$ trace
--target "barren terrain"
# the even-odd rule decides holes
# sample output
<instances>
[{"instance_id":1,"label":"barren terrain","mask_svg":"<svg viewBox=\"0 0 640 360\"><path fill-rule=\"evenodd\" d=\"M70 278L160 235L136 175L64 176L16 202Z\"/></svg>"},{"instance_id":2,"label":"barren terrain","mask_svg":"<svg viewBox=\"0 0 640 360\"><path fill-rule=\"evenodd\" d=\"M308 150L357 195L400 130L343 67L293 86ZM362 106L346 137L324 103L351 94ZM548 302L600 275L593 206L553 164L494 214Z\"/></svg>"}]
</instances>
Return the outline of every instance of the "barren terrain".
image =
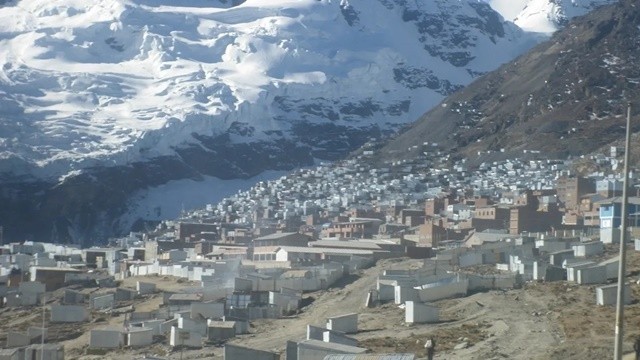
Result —
<instances>
[{"instance_id":1,"label":"barren terrain","mask_svg":"<svg viewBox=\"0 0 640 360\"><path fill-rule=\"evenodd\" d=\"M612 353L615 316L613 307L600 307L595 305L595 286L580 286L565 281L550 283L528 282L521 289L476 293L463 298L443 300L436 303L441 310L441 320L438 324L410 325L404 324L404 310L391 303L368 309L363 304L368 290L375 287L377 276L385 269L420 268L421 262L416 260L398 259L381 261L376 266L344 279L340 285L326 291L305 294L309 303L299 314L284 319L255 321L251 325L251 334L239 336L231 342L250 347L284 353L287 340L301 340L305 338L307 324L324 325L325 317L354 312L360 313L358 334L354 335L362 346L374 352L411 352L423 356L423 343L429 337L435 337L437 346L436 359L577 359L610 357ZM145 354L174 358L194 359L201 358L222 358L222 348L213 346L195 350L185 350L182 354L161 343L142 349L129 349L92 354L87 348L90 329L107 326L122 326L125 316L94 312L90 324L49 324L47 312L46 326L50 327L48 342L62 342L68 359L97 359L102 358L135 359ZM4 342L8 330L23 331L29 326L41 326L43 308L0 309L0 345ZM625 350L630 353L633 340L640 335L640 303L636 301L625 308ZM640 299L640 286L635 283L640 270L640 252L629 251L628 272L634 299ZM191 284L171 278L151 276L143 280L156 283L159 290L174 291ZM138 312L156 309L161 303L161 294L155 294L130 303ZM120 286L133 288L137 278L128 278ZM613 255L616 248L607 248L607 255ZM53 296L61 296L62 292L57 290ZM59 299L50 299L49 304L56 303Z\"/></svg>"}]
</instances>

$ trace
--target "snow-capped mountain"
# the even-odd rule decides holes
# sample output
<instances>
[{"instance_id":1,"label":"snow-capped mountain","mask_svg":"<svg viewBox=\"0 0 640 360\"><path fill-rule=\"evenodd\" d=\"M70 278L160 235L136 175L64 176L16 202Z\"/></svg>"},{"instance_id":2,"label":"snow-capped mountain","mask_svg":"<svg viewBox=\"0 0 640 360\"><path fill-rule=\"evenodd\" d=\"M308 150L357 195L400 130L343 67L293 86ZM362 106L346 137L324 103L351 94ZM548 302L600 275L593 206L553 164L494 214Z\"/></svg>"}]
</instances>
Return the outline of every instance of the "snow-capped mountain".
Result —
<instances>
[{"instance_id":1,"label":"snow-capped mountain","mask_svg":"<svg viewBox=\"0 0 640 360\"><path fill-rule=\"evenodd\" d=\"M543 33L553 33L565 25L571 19L585 14L597 7L615 2L611 0L500 0L489 0L491 6L497 11L506 19L513 22L525 31Z\"/></svg>"},{"instance_id":2,"label":"snow-capped mountain","mask_svg":"<svg viewBox=\"0 0 640 360\"><path fill-rule=\"evenodd\" d=\"M614 5L602 7L572 21L569 25L555 33L551 39L477 80L463 89L449 96L384 146L374 157L378 161L398 161L421 157L424 142L437 143L454 158L466 158L468 166L504 158L547 156L553 158L584 157L612 146L620 146L624 137L624 121L629 100L634 103L631 114L634 133L640 131L636 101L640 96L640 69L637 65L640 54L640 9L636 0L622 0ZM631 157L632 163L638 164L640 158L635 150Z\"/></svg>"},{"instance_id":3,"label":"snow-capped mountain","mask_svg":"<svg viewBox=\"0 0 640 360\"><path fill-rule=\"evenodd\" d=\"M154 206L142 212L130 203L132 198L143 202L149 193L172 181L173 188L190 187L192 180L249 178L268 170L284 170L312 164L317 159L337 159L373 137L390 132L415 119L447 95L533 46L539 38L506 21L484 1L328 0L184 0L59 0L12 0L0 7L0 172L5 233L25 234L15 229L26 226L35 234L42 235L66 226L71 238L102 237L128 228L134 215L155 218L174 215ZM223 196L212 190L212 195L194 194L202 204Z\"/></svg>"},{"instance_id":4,"label":"snow-capped mountain","mask_svg":"<svg viewBox=\"0 0 640 360\"><path fill-rule=\"evenodd\" d=\"M11 3L0 11L1 112L3 116L2 171L14 174L21 170L40 176L61 176L87 166L118 164L176 154L175 147L203 146L202 138L231 133L231 143L286 140L324 152L323 143L308 141L309 135L301 124L328 125L333 128L378 126L386 130L416 118L443 96L471 81L476 76L512 58L530 44L516 27L502 23L486 4L474 2L429 1L421 4L402 1L357 2L339 1L248 1L234 6L230 1L208 0L178 1L66 0L62 2L33 0Z\"/></svg>"}]
</instances>

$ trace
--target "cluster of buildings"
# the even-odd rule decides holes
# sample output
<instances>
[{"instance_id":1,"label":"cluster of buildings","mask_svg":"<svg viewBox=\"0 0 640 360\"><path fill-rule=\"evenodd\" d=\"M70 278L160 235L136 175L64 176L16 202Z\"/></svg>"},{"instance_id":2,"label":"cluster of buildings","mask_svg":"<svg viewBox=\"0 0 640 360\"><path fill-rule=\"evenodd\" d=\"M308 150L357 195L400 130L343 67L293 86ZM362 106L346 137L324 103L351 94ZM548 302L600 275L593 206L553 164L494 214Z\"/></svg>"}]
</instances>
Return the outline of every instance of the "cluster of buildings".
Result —
<instances>
[{"instance_id":1,"label":"cluster of buildings","mask_svg":"<svg viewBox=\"0 0 640 360\"><path fill-rule=\"evenodd\" d=\"M433 302L473 291L519 287L524 280L571 281L581 284L597 284L597 302L605 306L615 300L615 288L605 284L617 276L618 259L603 257L605 245L620 240L622 182L612 173L618 168L618 149L586 159L605 170L578 177L567 160L509 160L482 164L472 169L464 160L454 161L432 144L424 143L422 159L390 163L385 167L375 167L367 161L368 151L357 159L311 169L303 169L275 181L263 182L220 203L182 215L180 219L161 223L152 233L135 233L110 241L108 246L82 249L69 245L30 242L5 244L0 247L0 307L47 307L49 325L73 323L88 327L90 351L149 346L160 341L173 348L225 345L225 359L277 359L280 354L237 346L231 340L249 332L249 322L264 318L278 318L298 312L304 307L304 293L328 289L340 279L387 258L407 257L424 260L422 269L384 271L362 302L370 308L389 301L404 308L407 324L438 322L439 310ZM350 334L357 333L357 314L336 314L323 328L309 324L306 340L291 340L287 346L287 359L322 359L333 354L358 354L366 352ZM64 347L47 343L47 328L35 328L9 334L0 354L0 359L31 359L34 351L47 351L47 358L64 359ZM135 288L118 287L119 281L132 277L173 277L184 281L179 291L160 291L152 281L138 281ZM632 236L639 232L640 197L631 196L629 203L629 222ZM90 328L91 320L106 313L127 314L122 324ZM154 311L138 312L130 306L152 295L162 295L162 304ZM480 275L474 272L475 266L495 266L496 275Z\"/></svg>"},{"instance_id":2,"label":"cluster of buildings","mask_svg":"<svg viewBox=\"0 0 640 360\"><path fill-rule=\"evenodd\" d=\"M605 243L612 242L618 235L622 181L616 173L620 166L621 149L612 146L609 154L598 154L579 160L590 163L599 171L578 175L571 160L505 160L471 166L464 160L453 161L433 144L424 143L422 151L423 157L415 160L386 163L384 167L371 165L367 150L358 158L310 169L303 169L274 181L262 182L245 192L241 192L214 205L182 215L180 223L166 222L160 226L168 232L174 227L177 238L187 241L202 241L211 240L232 244L248 244L253 239L277 232L299 232L316 239L372 239L435 248L461 245L475 233L490 230L514 235L531 232L561 231L600 235ZM639 190L632 172L631 199L631 226L638 224L638 212L634 209L640 203ZM275 254L263 254L267 258Z\"/></svg>"},{"instance_id":3,"label":"cluster of buildings","mask_svg":"<svg viewBox=\"0 0 640 360\"><path fill-rule=\"evenodd\" d=\"M267 234L243 243L192 241L193 233L206 234L209 228L181 222L174 233L185 238L166 240L167 234L152 239L148 234L134 234L115 240L112 246L81 249L72 246L34 242L12 243L0 247L0 308L21 308L46 309L46 328L29 328L26 332L12 331L1 345L9 350L0 352L0 359L25 359L32 347L46 352L45 357L58 360L64 358L64 346L51 342L50 329L58 333L61 325L73 324L89 333L88 353L99 354L124 347L133 348L147 347L160 342L171 348L203 348L225 344L225 359L278 358L279 354L241 347L227 342L249 332L249 322L265 318L276 319L299 312L304 305L303 293L328 289L343 277L370 266L380 259L407 256L407 246L388 240L320 241L299 232ZM119 287L119 281L132 276L161 278L172 277L185 284L176 291L160 291L152 281L137 281L135 288ZM151 311L135 311L135 305L150 296L162 296L162 305ZM127 314L121 323L95 324L95 320L107 315L120 316ZM338 339L338 330L334 329L330 339ZM310 351L302 343L300 352ZM430 254L417 252L422 257Z\"/></svg>"}]
</instances>

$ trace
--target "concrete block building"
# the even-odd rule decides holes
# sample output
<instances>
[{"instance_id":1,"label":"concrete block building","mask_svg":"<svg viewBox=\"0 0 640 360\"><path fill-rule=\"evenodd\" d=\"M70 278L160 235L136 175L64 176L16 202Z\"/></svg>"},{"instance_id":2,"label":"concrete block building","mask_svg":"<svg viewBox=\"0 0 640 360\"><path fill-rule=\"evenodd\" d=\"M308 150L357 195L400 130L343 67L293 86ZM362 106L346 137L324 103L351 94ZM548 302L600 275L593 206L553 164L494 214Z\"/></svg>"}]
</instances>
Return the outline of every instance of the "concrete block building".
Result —
<instances>
[{"instance_id":1,"label":"concrete block building","mask_svg":"<svg viewBox=\"0 0 640 360\"><path fill-rule=\"evenodd\" d=\"M297 359L302 360L324 360L327 355L334 354L363 354L367 352L367 349L363 348L326 342L317 340L306 340L298 343L297 346Z\"/></svg>"},{"instance_id":2,"label":"concrete block building","mask_svg":"<svg viewBox=\"0 0 640 360\"><path fill-rule=\"evenodd\" d=\"M89 320L89 314L86 308L82 306L76 305L51 305L51 314L50 321L54 323L65 323L84 322Z\"/></svg>"},{"instance_id":3,"label":"concrete block building","mask_svg":"<svg viewBox=\"0 0 640 360\"><path fill-rule=\"evenodd\" d=\"M136 284L136 290L140 296L141 295L151 294L156 291L156 285L152 283L140 282L139 280Z\"/></svg>"},{"instance_id":4,"label":"concrete block building","mask_svg":"<svg viewBox=\"0 0 640 360\"><path fill-rule=\"evenodd\" d=\"M69 289L65 289L63 300L63 303L67 305L73 305L81 303L84 303L86 297L85 294L81 293L81 292Z\"/></svg>"},{"instance_id":5,"label":"concrete block building","mask_svg":"<svg viewBox=\"0 0 640 360\"><path fill-rule=\"evenodd\" d=\"M235 337L236 333L235 322L231 321L209 321L207 325L207 340L210 342L222 342Z\"/></svg>"},{"instance_id":6,"label":"concrete block building","mask_svg":"<svg viewBox=\"0 0 640 360\"><path fill-rule=\"evenodd\" d=\"M94 329L90 331L89 348L96 349L113 349L122 347L125 343L125 334L119 329Z\"/></svg>"},{"instance_id":7,"label":"concrete block building","mask_svg":"<svg viewBox=\"0 0 640 360\"><path fill-rule=\"evenodd\" d=\"M64 360L65 358L64 348L63 345L57 344L35 344L27 347L24 351L24 359L31 359L54 360Z\"/></svg>"},{"instance_id":8,"label":"concrete block building","mask_svg":"<svg viewBox=\"0 0 640 360\"><path fill-rule=\"evenodd\" d=\"M224 310L226 304L222 303L213 302L207 303L196 302L191 304L190 317L195 320L200 320L204 321L207 319L220 319L225 315Z\"/></svg>"},{"instance_id":9,"label":"concrete block building","mask_svg":"<svg viewBox=\"0 0 640 360\"><path fill-rule=\"evenodd\" d=\"M110 309L114 307L115 299L114 294L102 294L104 295L92 296L90 300L90 307L95 310Z\"/></svg>"},{"instance_id":10,"label":"concrete block building","mask_svg":"<svg viewBox=\"0 0 640 360\"><path fill-rule=\"evenodd\" d=\"M202 335L198 332L181 329L176 326L172 326L170 334L169 341L170 346L174 347L181 346L187 347L198 348L202 347Z\"/></svg>"},{"instance_id":11,"label":"concrete block building","mask_svg":"<svg viewBox=\"0 0 640 360\"><path fill-rule=\"evenodd\" d=\"M410 324L423 323L431 323L439 321L439 310L437 307L413 301L406 301L405 304L405 322Z\"/></svg>"},{"instance_id":12,"label":"concrete block building","mask_svg":"<svg viewBox=\"0 0 640 360\"><path fill-rule=\"evenodd\" d=\"M230 344L226 344L224 348L224 360L244 360L248 359L255 360L279 360L280 358L279 354L274 353L266 351L249 348Z\"/></svg>"},{"instance_id":13,"label":"concrete block building","mask_svg":"<svg viewBox=\"0 0 640 360\"><path fill-rule=\"evenodd\" d=\"M604 249L603 243L600 241L595 241L591 242L587 242L571 246L574 252L575 257L586 257L598 255L603 253Z\"/></svg>"},{"instance_id":14,"label":"concrete block building","mask_svg":"<svg viewBox=\"0 0 640 360\"><path fill-rule=\"evenodd\" d=\"M620 227L622 218L622 201L620 197L600 201L600 240L604 243L615 243L619 242L621 233ZM630 227L640 227L640 217L636 216L640 213L640 197L629 197L628 202L629 200L627 211L628 215L627 224Z\"/></svg>"},{"instance_id":15,"label":"concrete block building","mask_svg":"<svg viewBox=\"0 0 640 360\"><path fill-rule=\"evenodd\" d=\"M139 347L151 345L153 342L153 334L154 332L152 328L146 328L132 328L126 335L126 340L127 338L126 344L133 347Z\"/></svg>"},{"instance_id":16,"label":"concrete block building","mask_svg":"<svg viewBox=\"0 0 640 360\"><path fill-rule=\"evenodd\" d=\"M459 296L463 296L467 294L470 280L455 276L450 278L437 281L437 282L426 284L416 288L419 300L423 302L429 302Z\"/></svg>"},{"instance_id":17,"label":"concrete block building","mask_svg":"<svg viewBox=\"0 0 640 360\"><path fill-rule=\"evenodd\" d=\"M9 348L7 349L0 349L0 360L20 360L24 359L24 350L21 348Z\"/></svg>"},{"instance_id":18,"label":"concrete block building","mask_svg":"<svg viewBox=\"0 0 640 360\"><path fill-rule=\"evenodd\" d=\"M327 318L326 329L338 331L348 334L358 333L358 313L351 313L338 316Z\"/></svg>"},{"instance_id":19,"label":"concrete block building","mask_svg":"<svg viewBox=\"0 0 640 360\"><path fill-rule=\"evenodd\" d=\"M597 305L604 306L608 306L610 305L615 306L617 301L617 292L618 288L616 284L615 284L601 286L596 288L596 299ZM624 304L626 305L631 303L632 299L631 289L628 283L626 283L624 291Z\"/></svg>"}]
</instances>

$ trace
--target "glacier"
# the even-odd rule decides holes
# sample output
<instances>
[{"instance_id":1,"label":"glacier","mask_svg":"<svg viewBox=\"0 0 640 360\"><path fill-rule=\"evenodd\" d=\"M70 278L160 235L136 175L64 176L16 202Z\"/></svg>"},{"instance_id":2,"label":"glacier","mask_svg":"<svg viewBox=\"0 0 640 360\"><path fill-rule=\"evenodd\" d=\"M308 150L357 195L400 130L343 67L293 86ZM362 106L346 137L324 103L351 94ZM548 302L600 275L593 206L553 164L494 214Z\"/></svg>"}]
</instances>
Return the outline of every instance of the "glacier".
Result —
<instances>
[{"instance_id":1,"label":"glacier","mask_svg":"<svg viewBox=\"0 0 640 360\"><path fill-rule=\"evenodd\" d=\"M195 181L250 179L268 171L283 171L341 157L373 137L392 133L415 119L451 93L545 39L548 27L524 31L518 24L532 12L551 19L568 18L593 5L593 0L574 7L578 1L529 0L522 8L499 14L486 1L328 0L187 0L111 0L81 1L12 0L0 5L0 191L6 205L0 211L7 234L24 235L18 228L33 230L32 236L46 236L53 223L69 227L72 241L87 241L127 230L133 216L145 216L135 210L135 203L156 197L166 184L181 180L186 194ZM23 212L15 215L10 208L20 205ZM119 194L105 199L105 191ZM175 208L175 199L167 203L168 208Z\"/></svg>"},{"instance_id":2,"label":"glacier","mask_svg":"<svg viewBox=\"0 0 640 360\"><path fill-rule=\"evenodd\" d=\"M220 1L189 1L187 7L176 1L125 1L115 0L54 2L34 0L5 5L0 12L0 86L3 141L0 145L0 173L24 171L38 177L61 176L83 167L119 165L174 153L174 148L195 141L192 135L217 136L239 126L249 131L233 133L233 143L277 138L272 134L291 133L294 121L360 126L377 125L388 128L411 121L451 91L520 53L531 44L515 26L492 19L487 5L468 2L432 1L412 4L404 1L355 2L319 1L247 1L236 6ZM427 78L421 82L409 79L397 81L400 76ZM367 116L368 107L382 116ZM481 55L500 48L491 58ZM352 9L352 19L344 9Z\"/></svg>"},{"instance_id":3,"label":"glacier","mask_svg":"<svg viewBox=\"0 0 640 360\"><path fill-rule=\"evenodd\" d=\"M528 32L551 34L567 24L569 20L577 16L583 15L597 7L616 2L611 0L489 0L490 5L506 19L514 23L524 30Z\"/></svg>"}]
</instances>

